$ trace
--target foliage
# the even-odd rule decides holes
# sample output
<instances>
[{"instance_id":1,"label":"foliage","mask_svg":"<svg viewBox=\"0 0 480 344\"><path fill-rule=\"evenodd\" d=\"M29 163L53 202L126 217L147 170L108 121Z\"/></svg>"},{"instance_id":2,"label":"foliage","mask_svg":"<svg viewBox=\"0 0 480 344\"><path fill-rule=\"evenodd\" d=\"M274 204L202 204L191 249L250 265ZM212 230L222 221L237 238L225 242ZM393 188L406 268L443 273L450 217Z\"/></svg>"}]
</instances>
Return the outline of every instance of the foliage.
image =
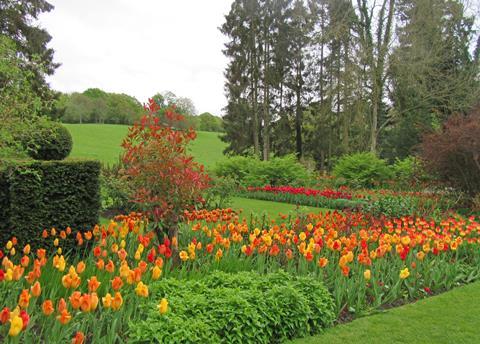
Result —
<instances>
[{"instance_id":1,"label":"foliage","mask_svg":"<svg viewBox=\"0 0 480 344\"><path fill-rule=\"evenodd\" d=\"M196 128L196 129L201 131L216 132L222 132L224 131L223 126L223 122L221 118L213 115L207 112L206 112L197 116L198 122L199 122Z\"/></svg>"},{"instance_id":2,"label":"foliage","mask_svg":"<svg viewBox=\"0 0 480 344\"><path fill-rule=\"evenodd\" d=\"M319 169L331 171L333 161L345 154L361 151L370 151L392 162L397 158L403 159L414 154L424 132L435 127L454 112L465 113L478 100L480 92L479 69L480 44L476 36L474 15L467 2L460 0L401 0L385 0L380 3L368 0L308 1L256 1L234 0L220 28L226 39L224 53L229 62L225 67L225 89L228 101L223 116L225 132L223 139L228 145L225 152L244 155L250 152L267 160L270 153L278 156L295 153L298 157L314 158Z\"/></svg>"},{"instance_id":3,"label":"foliage","mask_svg":"<svg viewBox=\"0 0 480 344\"><path fill-rule=\"evenodd\" d=\"M218 176L229 177L233 178L239 185L246 186L257 186L270 185L274 186L281 185L289 185L296 186L308 184L311 174L303 165L299 163L293 155L282 157L275 157L267 161L262 161L253 157L236 156L230 157L224 161L217 163L215 168L215 172Z\"/></svg>"},{"instance_id":4,"label":"foliage","mask_svg":"<svg viewBox=\"0 0 480 344\"><path fill-rule=\"evenodd\" d=\"M436 174L444 181L472 196L480 192L480 107L478 107L467 116L457 115L450 117L445 123L441 131L428 134L424 137L421 147L422 157L425 161L426 167L432 174Z\"/></svg>"},{"instance_id":5,"label":"foliage","mask_svg":"<svg viewBox=\"0 0 480 344\"><path fill-rule=\"evenodd\" d=\"M117 214L128 213L135 210L133 204L129 200L129 190L124 180L122 180L120 175L121 163L108 166L110 165L104 165L101 170L100 180L101 192L101 207L102 211L116 212Z\"/></svg>"},{"instance_id":6,"label":"foliage","mask_svg":"<svg viewBox=\"0 0 480 344\"><path fill-rule=\"evenodd\" d=\"M0 2L0 34L2 38L7 37L14 43L15 47L14 51L17 59L21 61L21 69L26 77L22 80L26 82L26 87L30 89L28 94L23 94L21 89L17 89L14 95L17 98L22 99L23 104L26 104L24 100L33 96L35 100L35 108L28 109L29 113L37 110L43 115L48 115L53 111L54 101L57 96L56 92L52 91L46 81L46 75L52 75L59 64L53 61L54 55L54 50L48 47L51 37L48 32L36 23L42 13L48 13L54 8L50 3L44 0L31 1L21 0L6 0Z\"/></svg>"},{"instance_id":7,"label":"foliage","mask_svg":"<svg viewBox=\"0 0 480 344\"><path fill-rule=\"evenodd\" d=\"M391 171L384 160L380 159L371 153L354 153L356 154L345 155L340 158L334 166L333 173L336 177L345 179L347 184L353 187L372 187L381 184L392 177Z\"/></svg>"},{"instance_id":8,"label":"foliage","mask_svg":"<svg viewBox=\"0 0 480 344\"><path fill-rule=\"evenodd\" d=\"M79 230L85 230L97 223L99 207L99 181L100 165L97 161L67 160L63 161L9 161L4 163L0 172L1 205L0 242L5 243L13 234L17 237L20 243L28 243L37 244L42 240L40 234L43 229L54 227L64 229L69 226L73 227Z\"/></svg>"},{"instance_id":9,"label":"foliage","mask_svg":"<svg viewBox=\"0 0 480 344\"><path fill-rule=\"evenodd\" d=\"M148 113L142 117L141 121L132 126L122 145L124 152L122 158L123 168L121 172L129 186L130 200L138 204L140 208L152 218L157 226L159 238L163 237L160 233L160 223L170 231L169 236L177 236L176 227L184 210L201 202L202 191L208 187L209 177L204 172L203 166L193 161L187 150L187 144L197 136L193 130L175 130L173 126L161 125L159 118L154 115L160 109L158 104L151 99L147 107ZM174 124L183 120L182 116L169 110L165 112L165 116Z\"/></svg>"},{"instance_id":10,"label":"foliage","mask_svg":"<svg viewBox=\"0 0 480 344\"><path fill-rule=\"evenodd\" d=\"M152 303L143 308L148 317L131 327L133 341L147 341L152 339L160 343L182 343L191 342L214 343L262 343L283 342L288 339L304 336L308 334L318 333L332 324L334 317L332 298L321 282L311 277L294 277L283 272L262 275L251 272L231 274L220 272L213 272L206 277L196 280L186 280L166 279L152 285L152 295L154 299L168 298L171 311L167 316L161 315ZM205 324L197 330L197 323Z\"/></svg>"},{"instance_id":11,"label":"foliage","mask_svg":"<svg viewBox=\"0 0 480 344\"><path fill-rule=\"evenodd\" d=\"M0 98L0 119L3 127L16 120L21 120L32 119L40 113L41 107L41 99L35 92L30 82L32 76L32 72L25 69L22 60L18 57L14 42L4 35L0 35L0 92L2 96Z\"/></svg>"},{"instance_id":12,"label":"foliage","mask_svg":"<svg viewBox=\"0 0 480 344\"><path fill-rule=\"evenodd\" d=\"M211 181L211 186L204 192L205 206L208 209L212 209L225 208L229 207L233 196L234 196L237 189L237 186L235 182L232 178L227 176L228 177L213 177Z\"/></svg>"},{"instance_id":13,"label":"foliage","mask_svg":"<svg viewBox=\"0 0 480 344\"><path fill-rule=\"evenodd\" d=\"M379 216L384 215L388 217L398 217L407 216L415 213L415 199L410 197L400 197L386 196L373 201L369 202L363 207L363 211L364 211L378 217Z\"/></svg>"},{"instance_id":14,"label":"foliage","mask_svg":"<svg viewBox=\"0 0 480 344\"><path fill-rule=\"evenodd\" d=\"M142 106L138 100L126 94L108 93L96 88L86 90L82 93L63 94L59 105L63 110L64 114L61 118L62 122L67 123L98 123L121 124L132 124L141 117L143 110Z\"/></svg>"},{"instance_id":15,"label":"foliage","mask_svg":"<svg viewBox=\"0 0 480 344\"><path fill-rule=\"evenodd\" d=\"M20 135L20 139L28 154L33 158L37 160L62 160L69 156L72 149L73 143L72 137L68 129L59 123L50 121L45 119L40 119L33 123L32 127L25 131Z\"/></svg>"}]
</instances>

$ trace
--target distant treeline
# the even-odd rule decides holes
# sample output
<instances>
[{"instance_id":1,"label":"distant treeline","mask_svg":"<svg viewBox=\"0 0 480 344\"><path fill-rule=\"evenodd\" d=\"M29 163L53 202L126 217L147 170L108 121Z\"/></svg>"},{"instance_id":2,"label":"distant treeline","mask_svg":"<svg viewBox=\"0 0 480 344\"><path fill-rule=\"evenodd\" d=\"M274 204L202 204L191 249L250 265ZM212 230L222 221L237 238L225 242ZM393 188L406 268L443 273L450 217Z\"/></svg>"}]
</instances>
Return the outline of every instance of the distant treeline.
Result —
<instances>
[{"instance_id":1,"label":"distant treeline","mask_svg":"<svg viewBox=\"0 0 480 344\"><path fill-rule=\"evenodd\" d=\"M57 109L56 114L59 120L65 123L124 124L128 125L132 124L141 117L144 112L142 104L135 98L130 95L106 92L97 88L91 88L81 93L77 92L66 94L62 94L56 104ZM185 116L185 127L193 127L197 130L218 132L223 131L222 119L207 112L197 115L193 102L189 98L179 97L169 91L153 95L153 99L164 108L175 106L176 111Z\"/></svg>"}]
</instances>

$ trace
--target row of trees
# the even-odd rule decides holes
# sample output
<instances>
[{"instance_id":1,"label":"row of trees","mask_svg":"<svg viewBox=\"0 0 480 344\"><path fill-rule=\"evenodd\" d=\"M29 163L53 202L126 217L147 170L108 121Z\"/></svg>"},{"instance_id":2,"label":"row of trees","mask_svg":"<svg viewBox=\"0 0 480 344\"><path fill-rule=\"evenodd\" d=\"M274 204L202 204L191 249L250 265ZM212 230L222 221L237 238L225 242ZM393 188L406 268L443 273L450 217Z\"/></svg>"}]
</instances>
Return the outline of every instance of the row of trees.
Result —
<instances>
[{"instance_id":1,"label":"row of trees","mask_svg":"<svg viewBox=\"0 0 480 344\"><path fill-rule=\"evenodd\" d=\"M383 0L379 1L357 0L235 0L220 30L230 38L223 53L230 59L226 71L226 92L228 100L224 122L226 132L224 140L229 143L227 150L239 154L251 152L268 160L272 152L277 155L294 152L300 157L313 157L320 168L327 168L336 156L354 151L369 150L389 158L409 156L418 144L424 132L436 128L451 114L456 112L465 113L478 101L480 38L475 41L474 17L468 15L462 0Z\"/></svg>"},{"instance_id":2,"label":"row of trees","mask_svg":"<svg viewBox=\"0 0 480 344\"><path fill-rule=\"evenodd\" d=\"M144 112L143 105L135 98L125 94L109 93L97 88L91 88L81 93L62 94L56 104L56 109L55 113L62 122L69 123L85 123L132 124L140 119ZM185 128L192 127L198 130L219 132L223 130L221 118L206 112L196 116L196 110L193 101L186 97L178 97L172 92L166 91L164 92L155 94L152 98L159 106L160 109L156 116L163 116L166 109L174 107L176 112L183 115L187 119L181 123Z\"/></svg>"}]
</instances>

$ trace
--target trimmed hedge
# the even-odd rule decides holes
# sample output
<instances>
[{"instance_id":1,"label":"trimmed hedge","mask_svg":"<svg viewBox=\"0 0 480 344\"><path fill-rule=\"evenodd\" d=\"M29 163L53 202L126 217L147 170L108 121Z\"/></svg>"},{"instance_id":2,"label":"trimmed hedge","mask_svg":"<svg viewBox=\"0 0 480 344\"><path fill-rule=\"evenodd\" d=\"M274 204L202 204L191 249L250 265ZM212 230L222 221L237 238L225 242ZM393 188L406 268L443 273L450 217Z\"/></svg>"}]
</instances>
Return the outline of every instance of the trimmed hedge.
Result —
<instances>
[{"instance_id":1,"label":"trimmed hedge","mask_svg":"<svg viewBox=\"0 0 480 344\"><path fill-rule=\"evenodd\" d=\"M3 244L13 236L17 237L20 244L39 244L42 240L41 234L44 229L56 228L60 230L69 226L74 230L86 230L98 223L100 204L100 187L99 183L100 165L99 161L68 160L66 161L11 161L4 165L0 171L0 215L2 219L0 223L0 244Z\"/></svg>"},{"instance_id":2,"label":"trimmed hedge","mask_svg":"<svg viewBox=\"0 0 480 344\"><path fill-rule=\"evenodd\" d=\"M280 272L263 275L253 272L243 272L232 274L221 272L216 272L197 280L183 280L168 278L151 285L151 298L142 305L141 313L145 315L144 319L131 324L129 342L184 343L281 343L288 339L301 337L321 332L325 328L331 326L335 318L333 298L320 280L310 277L299 277ZM170 309L162 316L156 307L159 300L164 297L168 299Z\"/></svg>"}]
</instances>

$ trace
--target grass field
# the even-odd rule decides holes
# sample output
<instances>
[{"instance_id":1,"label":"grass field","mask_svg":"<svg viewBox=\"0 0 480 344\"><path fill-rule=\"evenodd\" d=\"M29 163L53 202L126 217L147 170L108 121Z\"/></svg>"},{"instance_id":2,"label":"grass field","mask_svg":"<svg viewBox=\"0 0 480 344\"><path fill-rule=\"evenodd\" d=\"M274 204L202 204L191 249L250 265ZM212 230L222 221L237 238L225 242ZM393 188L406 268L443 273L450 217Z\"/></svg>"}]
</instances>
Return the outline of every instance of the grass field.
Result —
<instances>
[{"instance_id":1,"label":"grass field","mask_svg":"<svg viewBox=\"0 0 480 344\"><path fill-rule=\"evenodd\" d=\"M107 164L111 164L117 162L122 149L120 145L128 130L128 126L124 125L100 124L65 124L72 135L74 143L71 157L81 157L97 159ZM206 169L214 166L216 162L224 159L223 151L226 144L220 140L218 133L206 132L197 132L197 139L191 143L191 151L197 161L205 165Z\"/></svg>"},{"instance_id":2,"label":"grass field","mask_svg":"<svg viewBox=\"0 0 480 344\"><path fill-rule=\"evenodd\" d=\"M480 343L480 332L477 328L480 324L480 281L472 284L455 289L446 293L374 315L358 319L350 323L330 328L322 335L296 340L291 344L356 343L452 343Z\"/></svg>"}]
</instances>

